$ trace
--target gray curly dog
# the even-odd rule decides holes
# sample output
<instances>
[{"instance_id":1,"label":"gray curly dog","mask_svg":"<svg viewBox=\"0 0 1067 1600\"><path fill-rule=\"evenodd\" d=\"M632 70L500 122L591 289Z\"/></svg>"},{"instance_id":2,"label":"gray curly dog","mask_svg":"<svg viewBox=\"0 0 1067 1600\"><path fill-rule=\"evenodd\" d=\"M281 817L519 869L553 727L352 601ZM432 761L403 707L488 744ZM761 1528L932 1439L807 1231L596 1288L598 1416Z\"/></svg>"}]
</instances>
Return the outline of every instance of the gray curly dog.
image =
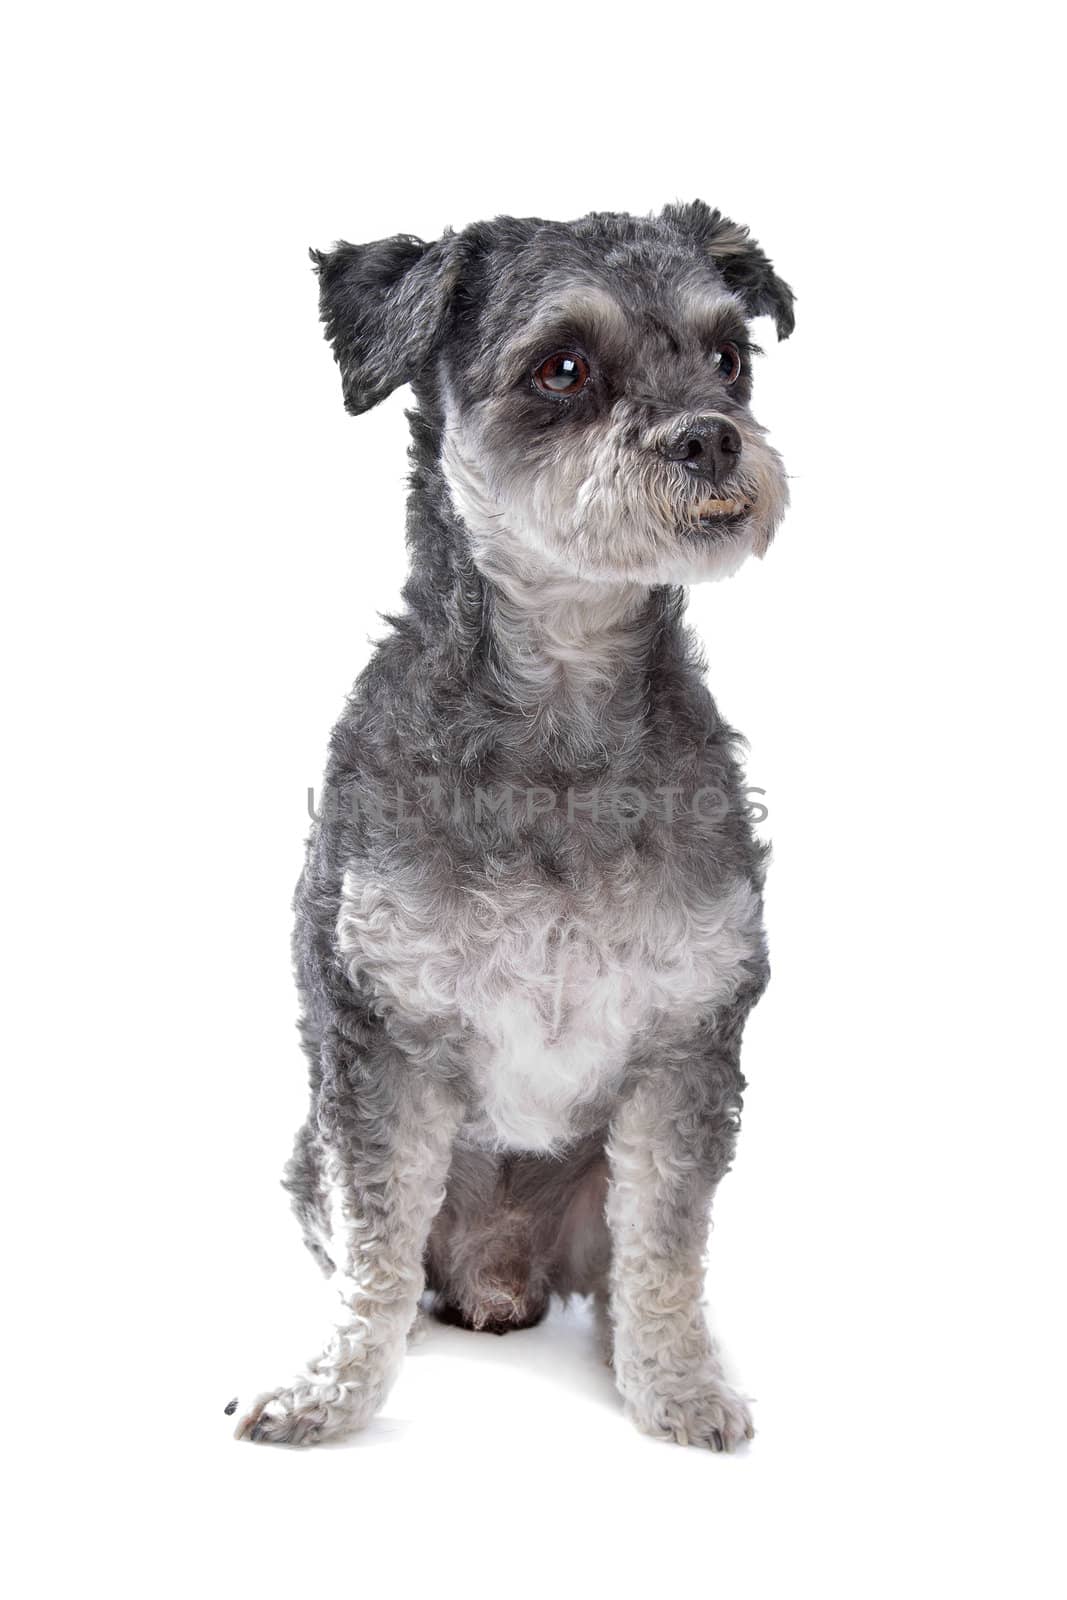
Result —
<instances>
[{"instance_id":1,"label":"gray curly dog","mask_svg":"<svg viewBox=\"0 0 1067 1600\"><path fill-rule=\"evenodd\" d=\"M361 413L407 382L414 392L405 605L359 679L333 734L326 781L296 899L295 954L312 1104L284 1177L309 1248L340 1289L342 1313L326 1346L291 1384L260 1396L239 1420L238 1437L299 1445L334 1438L369 1421L388 1394L424 1293L442 1320L496 1334L537 1323L553 1296L589 1295L627 1412L646 1433L720 1451L752 1435L748 1405L727 1385L701 1303L710 1199L734 1152L744 1080L738 1063L743 1022L769 976L760 910L764 851L754 838L733 731L719 717L683 619L685 584L724 576L767 548L788 502L782 463L751 414L752 317L771 315L782 338L793 329L792 293L746 230L698 201L648 217L595 213L571 223L501 217L427 243L407 235L312 255L348 411Z\"/></svg>"}]
</instances>

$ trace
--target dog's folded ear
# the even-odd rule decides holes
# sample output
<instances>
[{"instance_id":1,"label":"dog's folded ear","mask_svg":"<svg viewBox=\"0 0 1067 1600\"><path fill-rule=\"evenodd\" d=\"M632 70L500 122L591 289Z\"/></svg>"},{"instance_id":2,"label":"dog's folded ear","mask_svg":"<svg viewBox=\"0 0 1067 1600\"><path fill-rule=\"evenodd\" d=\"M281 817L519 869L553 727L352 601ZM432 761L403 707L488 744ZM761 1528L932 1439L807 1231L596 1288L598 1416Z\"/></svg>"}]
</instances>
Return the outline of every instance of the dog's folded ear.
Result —
<instances>
[{"instance_id":1,"label":"dog's folded ear","mask_svg":"<svg viewBox=\"0 0 1067 1600\"><path fill-rule=\"evenodd\" d=\"M729 288L738 295L750 316L767 315L773 317L779 340L787 338L795 327L793 290L775 273L772 263L744 226L735 223L720 212L699 201L664 207L663 218L694 234L711 256L715 266Z\"/></svg>"},{"instance_id":2,"label":"dog's folded ear","mask_svg":"<svg viewBox=\"0 0 1067 1600\"><path fill-rule=\"evenodd\" d=\"M443 330L460 266L460 237L449 231L432 245L412 236L402 235L358 246L340 240L331 252L309 251L320 282L320 314L341 371L345 407L354 415L369 409L402 384L412 380L430 359Z\"/></svg>"}]
</instances>

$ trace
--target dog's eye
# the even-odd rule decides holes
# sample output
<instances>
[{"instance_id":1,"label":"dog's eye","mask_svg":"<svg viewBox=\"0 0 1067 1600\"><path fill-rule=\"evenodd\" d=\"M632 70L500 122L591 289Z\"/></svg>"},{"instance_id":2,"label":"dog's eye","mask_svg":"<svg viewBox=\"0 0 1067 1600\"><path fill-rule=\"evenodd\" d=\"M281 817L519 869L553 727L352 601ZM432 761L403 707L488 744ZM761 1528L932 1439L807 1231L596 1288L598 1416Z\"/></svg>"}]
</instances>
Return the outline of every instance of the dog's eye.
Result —
<instances>
[{"instance_id":1,"label":"dog's eye","mask_svg":"<svg viewBox=\"0 0 1067 1600\"><path fill-rule=\"evenodd\" d=\"M533 375L535 384L544 392L559 395L571 395L582 389L589 379L589 365L582 356L574 352L562 351L550 356L536 368Z\"/></svg>"},{"instance_id":2,"label":"dog's eye","mask_svg":"<svg viewBox=\"0 0 1067 1600\"><path fill-rule=\"evenodd\" d=\"M742 358L738 348L734 343L726 342L719 346L716 351L719 374L726 384L733 384L740 375L742 370Z\"/></svg>"}]
</instances>

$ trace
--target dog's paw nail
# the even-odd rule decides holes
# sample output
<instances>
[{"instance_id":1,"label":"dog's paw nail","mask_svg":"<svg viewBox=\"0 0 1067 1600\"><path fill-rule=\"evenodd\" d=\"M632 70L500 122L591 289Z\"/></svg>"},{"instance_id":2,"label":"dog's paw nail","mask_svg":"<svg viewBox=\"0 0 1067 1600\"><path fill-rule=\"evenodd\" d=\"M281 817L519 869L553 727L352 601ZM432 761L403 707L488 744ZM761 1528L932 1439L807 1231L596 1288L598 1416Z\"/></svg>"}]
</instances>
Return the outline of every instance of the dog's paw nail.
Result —
<instances>
[{"instance_id":1,"label":"dog's paw nail","mask_svg":"<svg viewBox=\"0 0 1067 1600\"><path fill-rule=\"evenodd\" d=\"M238 1398L234 1397L224 1406L224 1415L231 1416L235 1413L238 1405Z\"/></svg>"},{"instance_id":2,"label":"dog's paw nail","mask_svg":"<svg viewBox=\"0 0 1067 1600\"><path fill-rule=\"evenodd\" d=\"M711 1448L716 1451L722 1451L724 1448L724 1442L722 1432L717 1429L713 1429L711 1433Z\"/></svg>"}]
</instances>

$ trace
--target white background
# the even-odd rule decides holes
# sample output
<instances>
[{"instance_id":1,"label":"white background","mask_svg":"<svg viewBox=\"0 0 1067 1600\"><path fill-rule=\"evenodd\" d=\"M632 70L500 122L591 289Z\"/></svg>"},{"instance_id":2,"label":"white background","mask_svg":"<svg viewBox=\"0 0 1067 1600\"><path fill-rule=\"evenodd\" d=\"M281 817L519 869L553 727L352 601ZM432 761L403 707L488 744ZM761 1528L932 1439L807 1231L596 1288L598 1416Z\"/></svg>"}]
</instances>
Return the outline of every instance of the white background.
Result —
<instances>
[{"instance_id":1,"label":"white background","mask_svg":"<svg viewBox=\"0 0 1067 1600\"><path fill-rule=\"evenodd\" d=\"M15 1593L521 1596L552 1592L855 1596L1058 1593L1052 1520L1062 1498L1061 1155L1059 641L1063 575L1061 174L1051 159L1060 86L1036 5L583 7L185 5L25 6L4 47L6 571L7 1128L7 1458L16 1493ZM699 195L750 225L798 293L798 331L759 365L756 406L793 473L793 509L767 560L692 599L720 707L751 739L750 782L766 788L775 850L767 905L775 979L746 1036L747 1108L739 1158L718 1202L708 1293L736 1378L757 1400L757 1440L731 1459L657 1444L630 1432L578 1311L502 1341L438 1329L413 1354L381 1420L352 1445L306 1453L235 1444L222 1404L283 1380L321 1343L328 1302L276 1181L306 1101L288 959L289 903L330 726L403 579L404 395L350 420L319 328L306 246L460 226L497 211L568 218L594 208L645 211Z\"/></svg>"}]
</instances>

